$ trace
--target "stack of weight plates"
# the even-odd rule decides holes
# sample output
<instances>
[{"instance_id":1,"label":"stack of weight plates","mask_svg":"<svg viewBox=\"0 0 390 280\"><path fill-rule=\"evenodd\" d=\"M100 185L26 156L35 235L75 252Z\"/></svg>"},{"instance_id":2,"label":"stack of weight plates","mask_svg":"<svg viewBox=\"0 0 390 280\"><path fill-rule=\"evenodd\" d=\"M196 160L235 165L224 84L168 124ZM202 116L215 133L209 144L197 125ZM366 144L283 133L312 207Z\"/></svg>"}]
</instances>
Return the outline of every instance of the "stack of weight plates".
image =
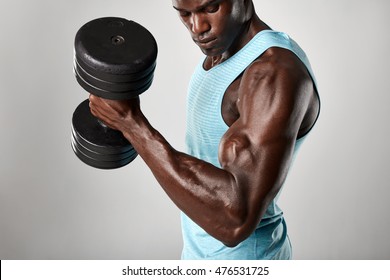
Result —
<instances>
[{"instance_id":1,"label":"stack of weight plates","mask_svg":"<svg viewBox=\"0 0 390 280\"><path fill-rule=\"evenodd\" d=\"M103 98L120 100L134 98L149 88L152 82L154 70L156 65L157 49L157 45L155 39L149 31L137 23L120 18L101 18L92 21L84 25L77 33L75 39L74 64L74 69L76 77L80 85L87 91Z\"/></svg>"},{"instance_id":2,"label":"stack of weight plates","mask_svg":"<svg viewBox=\"0 0 390 280\"><path fill-rule=\"evenodd\" d=\"M123 136L121 132L108 128L91 114L89 108L89 100L86 100L78 106L73 115L72 124L72 147L76 155L85 163L93 167L104 169L110 169L122 167L135 159L138 154L132 146Z\"/></svg>"},{"instance_id":3,"label":"stack of weight plates","mask_svg":"<svg viewBox=\"0 0 390 280\"><path fill-rule=\"evenodd\" d=\"M106 99L119 100L124 100L136 97L148 89L151 85L156 65L157 51L157 45L155 39L149 31L137 23L121 18L108 17L93 20L82 26L76 34L74 48L74 73L78 82L87 92ZM137 153L131 145L120 132L108 128L90 113L88 101L87 99L78 106L73 115L72 122L72 147L77 156L85 163L96 168L109 169L117 168L126 165L136 157Z\"/></svg>"}]
</instances>

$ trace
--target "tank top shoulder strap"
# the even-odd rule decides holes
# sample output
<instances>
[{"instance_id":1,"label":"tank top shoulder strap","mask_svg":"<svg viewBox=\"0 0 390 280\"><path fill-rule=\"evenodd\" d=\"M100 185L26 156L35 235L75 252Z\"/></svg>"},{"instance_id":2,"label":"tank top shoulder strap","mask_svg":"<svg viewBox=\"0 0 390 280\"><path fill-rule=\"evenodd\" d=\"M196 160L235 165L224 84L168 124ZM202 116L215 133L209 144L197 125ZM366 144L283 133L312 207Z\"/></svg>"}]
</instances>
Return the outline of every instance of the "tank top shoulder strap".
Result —
<instances>
[{"instance_id":1,"label":"tank top shoulder strap","mask_svg":"<svg viewBox=\"0 0 390 280\"><path fill-rule=\"evenodd\" d=\"M204 59L199 63L196 69L197 74L203 75L206 74L210 76L216 75L219 79L221 76L226 78L227 81L234 79L239 75L256 59L260 56L268 49L272 47L278 47L290 50L304 63L313 81L316 88L317 88L317 83L310 63L305 53L295 41L291 38L286 33L272 30L263 30L254 36L243 48L230 58L221 64L215 66L209 70L205 70L203 67Z\"/></svg>"}]
</instances>

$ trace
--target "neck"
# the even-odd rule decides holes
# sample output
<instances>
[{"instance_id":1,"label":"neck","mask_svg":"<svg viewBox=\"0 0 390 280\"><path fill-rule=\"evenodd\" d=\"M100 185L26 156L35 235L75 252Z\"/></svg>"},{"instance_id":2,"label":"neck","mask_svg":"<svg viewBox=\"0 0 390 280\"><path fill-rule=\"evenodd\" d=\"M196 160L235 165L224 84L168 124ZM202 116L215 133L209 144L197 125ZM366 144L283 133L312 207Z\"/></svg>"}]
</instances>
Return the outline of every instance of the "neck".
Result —
<instances>
[{"instance_id":1,"label":"neck","mask_svg":"<svg viewBox=\"0 0 390 280\"><path fill-rule=\"evenodd\" d=\"M233 45L226 51L222 54L217 56L212 56L208 57L210 68L214 67L214 66L219 64L233 56L236 53L242 48L258 33L263 30L272 29L266 24L254 13L250 20L243 24L242 29L239 34L242 34L235 41Z\"/></svg>"}]
</instances>

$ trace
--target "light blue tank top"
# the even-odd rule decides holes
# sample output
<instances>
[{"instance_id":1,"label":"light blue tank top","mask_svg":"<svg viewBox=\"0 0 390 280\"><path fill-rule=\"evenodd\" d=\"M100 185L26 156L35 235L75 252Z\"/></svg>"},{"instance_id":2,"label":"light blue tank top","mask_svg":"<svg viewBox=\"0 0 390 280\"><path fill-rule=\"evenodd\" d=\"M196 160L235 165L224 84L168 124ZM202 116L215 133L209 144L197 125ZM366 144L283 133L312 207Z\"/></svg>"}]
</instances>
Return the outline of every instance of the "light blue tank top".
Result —
<instances>
[{"instance_id":1,"label":"light blue tank top","mask_svg":"<svg viewBox=\"0 0 390 280\"><path fill-rule=\"evenodd\" d=\"M187 153L191 155L220 167L218 156L218 150L221 139L228 128L223 119L221 112L222 101L224 94L229 86L251 63L268 49L272 47L280 47L292 51L305 65L316 86L316 82L310 64L303 50L285 33L269 30L265 30L260 32L246 45L232 57L209 70L203 68L204 58L197 66L189 84L187 103L187 119L186 142ZM255 231L245 240L234 248L230 248L211 236L207 233L183 213L181 216L184 247L182 253L182 259L291 259L291 247L288 238L286 224L283 217L283 213L276 203L279 195L271 202ZM303 139L303 137L297 140L294 152L294 158Z\"/></svg>"}]
</instances>

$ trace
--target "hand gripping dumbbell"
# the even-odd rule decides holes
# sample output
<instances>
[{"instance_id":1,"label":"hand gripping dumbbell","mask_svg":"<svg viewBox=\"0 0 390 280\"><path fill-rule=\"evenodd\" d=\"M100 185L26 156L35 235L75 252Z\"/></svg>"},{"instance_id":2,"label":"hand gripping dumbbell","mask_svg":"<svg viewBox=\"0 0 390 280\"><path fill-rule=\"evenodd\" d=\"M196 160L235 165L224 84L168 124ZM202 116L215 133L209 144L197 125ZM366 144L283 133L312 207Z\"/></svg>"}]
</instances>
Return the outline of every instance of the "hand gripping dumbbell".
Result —
<instances>
[{"instance_id":1,"label":"hand gripping dumbbell","mask_svg":"<svg viewBox=\"0 0 390 280\"><path fill-rule=\"evenodd\" d=\"M156 65L157 51L157 44L151 33L138 23L121 18L107 17L93 20L80 27L75 37L74 48L74 73L78 82L87 92L106 99L117 100L125 100L137 97L151 86ZM111 129L91 114L88 98L78 106L73 114L72 123L72 148L80 160L93 167L104 169L112 169L122 167L135 159L138 154L121 132Z\"/></svg>"}]
</instances>

